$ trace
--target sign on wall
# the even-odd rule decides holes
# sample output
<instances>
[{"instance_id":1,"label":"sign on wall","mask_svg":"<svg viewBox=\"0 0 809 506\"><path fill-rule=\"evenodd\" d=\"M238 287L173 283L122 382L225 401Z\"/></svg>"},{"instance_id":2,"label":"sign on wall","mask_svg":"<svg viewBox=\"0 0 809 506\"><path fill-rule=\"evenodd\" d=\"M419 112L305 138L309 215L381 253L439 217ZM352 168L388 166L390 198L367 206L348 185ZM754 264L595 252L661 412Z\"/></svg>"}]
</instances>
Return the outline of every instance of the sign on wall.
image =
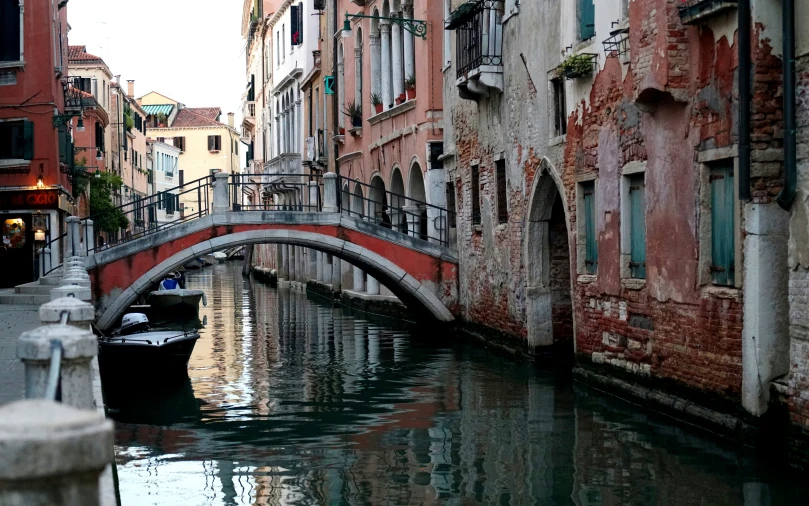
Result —
<instances>
[{"instance_id":1,"label":"sign on wall","mask_svg":"<svg viewBox=\"0 0 809 506\"><path fill-rule=\"evenodd\" d=\"M325 76L324 80L325 90L325 94L328 95L333 95L335 94L334 89L334 76Z\"/></svg>"}]
</instances>

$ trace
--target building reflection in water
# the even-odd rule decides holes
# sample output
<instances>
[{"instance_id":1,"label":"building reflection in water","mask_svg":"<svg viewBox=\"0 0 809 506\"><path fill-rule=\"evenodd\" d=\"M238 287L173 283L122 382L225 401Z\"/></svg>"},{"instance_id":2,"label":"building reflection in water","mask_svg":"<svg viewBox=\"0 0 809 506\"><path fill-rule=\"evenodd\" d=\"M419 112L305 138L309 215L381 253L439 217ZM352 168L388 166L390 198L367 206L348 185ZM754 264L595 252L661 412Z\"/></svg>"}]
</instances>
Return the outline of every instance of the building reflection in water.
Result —
<instances>
[{"instance_id":1,"label":"building reflection in water","mask_svg":"<svg viewBox=\"0 0 809 506\"><path fill-rule=\"evenodd\" d=\"M207 290L209 305L200 312L209 319L189 366L190 380L178 390L164 389L147 399L116 399L117 453L123 504L426 504L570 504L585 505L662 504L760 505L809 503L806 486L786 473L769 469L747 453L594 392L573 387L566 377L487 354L486 350L458 345L440 347L447 338L422 327L409 331L391 324L348 315L295 289L276 290L241 277L239 265L227 264L189 275L188 287Z\"/></svg>"}]
</instances>

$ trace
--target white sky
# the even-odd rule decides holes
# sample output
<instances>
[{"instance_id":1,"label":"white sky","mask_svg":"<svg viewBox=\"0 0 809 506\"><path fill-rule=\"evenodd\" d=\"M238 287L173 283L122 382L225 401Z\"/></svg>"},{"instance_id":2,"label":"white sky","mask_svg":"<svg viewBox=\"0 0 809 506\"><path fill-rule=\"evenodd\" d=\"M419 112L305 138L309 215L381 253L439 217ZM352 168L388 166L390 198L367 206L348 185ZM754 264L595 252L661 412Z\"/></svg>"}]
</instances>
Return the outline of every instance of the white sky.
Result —
<instances>
[{"instance_id":1,"label":"white sky","mask_svg":"<svg viewBox=\"0 0 809 506\"><path fill-rule=\"evenodd\" d=\"M86 45L88 52L102 57L114 75L120 75L125 90L127 80L135 79L135 96L140 97L151 91L156 91L192 107L222 107L222 123L227 123L227 112L236 112L236 126L242 121L239 112L242 94L246 86L244 44L241 34L242 0L138 0L131 2L112 0L72 0L67 4L68 21L72 29L69 34L69 45Z\"/></svg>"}]
</instances>

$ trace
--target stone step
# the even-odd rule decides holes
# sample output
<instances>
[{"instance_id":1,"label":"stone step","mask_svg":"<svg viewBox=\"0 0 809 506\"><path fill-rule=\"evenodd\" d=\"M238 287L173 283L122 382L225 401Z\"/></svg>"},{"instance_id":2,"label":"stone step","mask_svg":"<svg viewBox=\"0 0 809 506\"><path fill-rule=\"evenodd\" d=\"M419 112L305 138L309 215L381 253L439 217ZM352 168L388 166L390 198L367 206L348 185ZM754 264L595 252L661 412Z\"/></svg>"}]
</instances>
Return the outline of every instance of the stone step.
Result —
<instances>
[{"instance_id":1,"label":"stone step","mask_svg":"<svg viewBox=\"0 0 809 506\"><path fill-rule=\"evenodd\" d=\"M0 304L27 305L41 305L50 302L50 295L41 295L19 294L9 291L5 292L0 292Z\"/></svg>"},{"instance_id":2,"label":"stone step","mask_svg":"<svg viewBox=\"0 0 809 506\"><path fill-rule=\"evenodd\" d=\"M21 285L15 286L15 293L19 294L36 295L50 295L50 291L56 286L48 285L44 285L37 282L32 282Z\"/></svg>"},{"instance_id":3,"label":"stone step","mask_svg":"<svg viewBox=\"0 0 809 506\"><path fill-rule=\"evenodd\" d=\"M60 285L62 279L62 275L48 275L50 276L43 277L39 279L39 283L43 285L51 286L52 287Z\"/></svg>"}]
</instances>

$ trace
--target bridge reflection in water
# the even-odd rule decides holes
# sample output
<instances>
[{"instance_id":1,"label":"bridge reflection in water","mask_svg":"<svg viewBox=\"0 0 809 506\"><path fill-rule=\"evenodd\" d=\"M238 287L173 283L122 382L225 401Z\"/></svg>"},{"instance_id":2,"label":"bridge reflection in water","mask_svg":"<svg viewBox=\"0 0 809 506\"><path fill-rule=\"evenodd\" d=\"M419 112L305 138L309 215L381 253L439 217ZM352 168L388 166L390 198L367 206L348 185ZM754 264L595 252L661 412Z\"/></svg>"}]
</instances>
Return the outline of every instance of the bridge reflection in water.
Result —
<instances>
[{"instance_id":1,"label":"bridge reflection in water","mask_svg":"<svg viewBox=\"0 0 809 506\"><path fill-rule=\"evenodd\" d=\"M295 291L277 290L242 278L237 265L229 263L189 276L188 287L206 289L208 324L191 360L188 383L142 398L108 399L117 423L117 453L122 504L263 504L571 504L588 505L657 504L764 505L809 503L809 485L757 460L754 456L688 428L672 424L623 403L571 385L565 375L543 373L470 346L436 347L429 329L406 330L343 313Z\"/></svg>"}]
</instances>

